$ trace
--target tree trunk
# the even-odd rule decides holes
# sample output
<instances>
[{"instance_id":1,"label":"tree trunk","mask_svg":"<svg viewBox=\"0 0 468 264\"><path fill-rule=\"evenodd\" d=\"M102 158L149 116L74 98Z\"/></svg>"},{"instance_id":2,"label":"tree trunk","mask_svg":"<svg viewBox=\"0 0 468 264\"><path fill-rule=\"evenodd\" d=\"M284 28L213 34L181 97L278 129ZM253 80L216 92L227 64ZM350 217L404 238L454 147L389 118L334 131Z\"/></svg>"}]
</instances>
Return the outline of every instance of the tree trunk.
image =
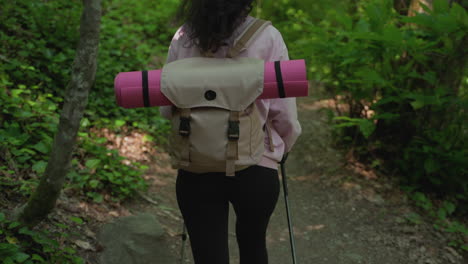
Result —
<instances>
[{"instance_id":1,"label":"tree trunk","mask_svg":"<svg viewBox=\"0 0 468 264\"><path fill-rule=\"evenodd\" d=\"M44 219L53 209L59 196L65 180L66 175L70 167L72 155L76 140L76 136L80 126L80 122L88 102L88 94L94 82L97 65L97 59L101 19L101 0L83 0L84 7L81 19L80 30L80 36L72 68L71 79L66 89L63 107L57 132L55 136L49 160L45 171L36 190L31 196L28 202L24 205L14 214L18 221L27 226L31 227L36 225Z\"/></svg>"}]
</instances>

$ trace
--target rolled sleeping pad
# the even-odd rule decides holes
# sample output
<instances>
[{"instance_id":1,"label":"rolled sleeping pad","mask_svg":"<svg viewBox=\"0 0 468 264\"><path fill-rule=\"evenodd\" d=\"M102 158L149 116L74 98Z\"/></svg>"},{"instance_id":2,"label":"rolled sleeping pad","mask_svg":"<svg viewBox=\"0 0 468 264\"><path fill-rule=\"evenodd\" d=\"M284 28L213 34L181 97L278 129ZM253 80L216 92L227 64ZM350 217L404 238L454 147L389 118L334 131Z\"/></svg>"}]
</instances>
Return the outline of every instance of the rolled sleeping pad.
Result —
<instances>
[{"instance_id":1,"label":"rolled sleeping pad","mask_svg":"<svg viewBox=\"0 0 468 264\"><path fill-rule=\"evenodd\" d=\"M120 106L126 108L134 108L173 105L161 91L160 83L162 70L151 70L147 71L123 72L118 74L114 81L114 86L117 103ZM283 98L292 97L303 97L308 96L308 84L305 60L290 60L288 61L265 62L264 79L264 85L263 92L257 99Z\"/></svg>"}]
</instances>

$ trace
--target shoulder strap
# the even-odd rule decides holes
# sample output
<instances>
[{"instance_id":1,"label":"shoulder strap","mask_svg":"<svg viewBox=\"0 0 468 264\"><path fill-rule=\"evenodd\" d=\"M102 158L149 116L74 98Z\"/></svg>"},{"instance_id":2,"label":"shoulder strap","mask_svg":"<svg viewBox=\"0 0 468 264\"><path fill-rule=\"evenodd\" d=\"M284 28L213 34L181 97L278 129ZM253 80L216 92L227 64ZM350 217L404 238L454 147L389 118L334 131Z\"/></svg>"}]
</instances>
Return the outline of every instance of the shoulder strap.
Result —
<instances>
[{"instance_id":1,"label":"shoulder strap","mask_svg":"<svg viewBox=\"0 0 468 264\"><path fill-rule=\"evenodd\" d=\"M228 52L227 57L232 58L236 57L237 56L245 49L249 46L251 41L265 28L269 25L271 25L270 21L263 20L261 19L255 18L254 22L251 23L243 32L234 45Z\"/></svg>"}]
</instances>

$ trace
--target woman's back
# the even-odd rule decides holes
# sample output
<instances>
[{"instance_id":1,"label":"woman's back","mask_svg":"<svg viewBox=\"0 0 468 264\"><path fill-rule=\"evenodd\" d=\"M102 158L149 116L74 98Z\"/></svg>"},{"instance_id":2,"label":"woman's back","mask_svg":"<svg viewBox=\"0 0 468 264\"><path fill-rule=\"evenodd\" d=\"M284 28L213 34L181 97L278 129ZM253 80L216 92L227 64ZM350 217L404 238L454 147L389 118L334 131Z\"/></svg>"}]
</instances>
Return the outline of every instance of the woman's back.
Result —
<instances>
[{"instance_id":1,"label":"woman's back","mask_svg":"<svg viewBox=\"0 0 468 264\"><path fill-rule=\"evenodd\" d=\"M235 172L234 177L226 176L225 172L193 173L182 169L178 170L176 185L177 201L189 234L193 256L196 264L229 264L228 233L228 221L229 203L232 204L237 216L236 232L241 264L267 264L266 233L269 219L276 205L279 193L278 164L286 153L290 151L301 132L301 127L297 119L296 98L291 98L255 100L255 104L258 110L259 120L266 133L264 140L265 150L259 163ZM252 0L184 0L180 10L185 22L175 33L169 48L167 63L185 58L198 57L211 52L215 58L224 58L244 31L255 19L247 14L252 8ZM250 57L270 61L289 60L287 48L279 31L274 26L270 25L261 31L238 57ZM173 107L161 107L161 114L167 118L171 118Z\"/></svg>"},{"instance_id":2,"label":"woman's back","mask_svg":"<svg viewBox=\"0 0 468 264\"><path fill-rule=\"evenodd\" d=\"M267 167L277 169L278 163L282 158L285 153L290 151L301 132L301 127L297 119L296 98L284 98L282 99L273 99L257 100L256 103L260 113L262 125L268 126L269 132L265 142L267 150L259 164ZM269 25L255 38L245 51L239 54L239 57L249 57L258 58L267 61L272 61L289 60L288 50L280 32L273 25ZM192 44L190 37L191 31L185 23L176 32L171 42L166 63L186 58L197 57L202 56L200 49L197 45ZM229 49L234 45L236 40L254 19L252 16L247 16L243 22L236 28L231 36L223 42L227 44L222 46L214 53L214 57L221 58L225 57ZM167 118L171 117L171 107L161 107L161 114Z\"/></svg>"}]
</instances>

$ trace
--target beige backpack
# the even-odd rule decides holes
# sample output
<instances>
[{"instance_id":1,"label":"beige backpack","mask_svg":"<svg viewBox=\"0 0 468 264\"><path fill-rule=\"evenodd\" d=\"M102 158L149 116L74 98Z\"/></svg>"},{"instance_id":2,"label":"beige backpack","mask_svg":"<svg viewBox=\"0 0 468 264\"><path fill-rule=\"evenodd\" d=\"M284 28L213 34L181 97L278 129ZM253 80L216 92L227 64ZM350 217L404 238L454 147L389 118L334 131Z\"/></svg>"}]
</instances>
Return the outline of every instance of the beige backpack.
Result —
<instances>
[{"instance_id":1,"label":"beige backpack","mask_svg":"<svg viewBox=\"0 0 468 264\"><path fill-rule=\"evenodd\" d=\"M161 91L174 105L172 119L172 133L170 139L170 152L173 168L186 170L194 173L217 172L226 172L226 176L234 176L237 171L259 163L264 153L264 134L255 100L263 93L264 61L256 58L236 58L239 53L243 51L260 32L271 23L260 19L255 19L240 36L226 58L198 57L184 59L172 62L163 67L161 79ZM208 57L213 54L203 54Z\"/></svg>"}]
</instances>

